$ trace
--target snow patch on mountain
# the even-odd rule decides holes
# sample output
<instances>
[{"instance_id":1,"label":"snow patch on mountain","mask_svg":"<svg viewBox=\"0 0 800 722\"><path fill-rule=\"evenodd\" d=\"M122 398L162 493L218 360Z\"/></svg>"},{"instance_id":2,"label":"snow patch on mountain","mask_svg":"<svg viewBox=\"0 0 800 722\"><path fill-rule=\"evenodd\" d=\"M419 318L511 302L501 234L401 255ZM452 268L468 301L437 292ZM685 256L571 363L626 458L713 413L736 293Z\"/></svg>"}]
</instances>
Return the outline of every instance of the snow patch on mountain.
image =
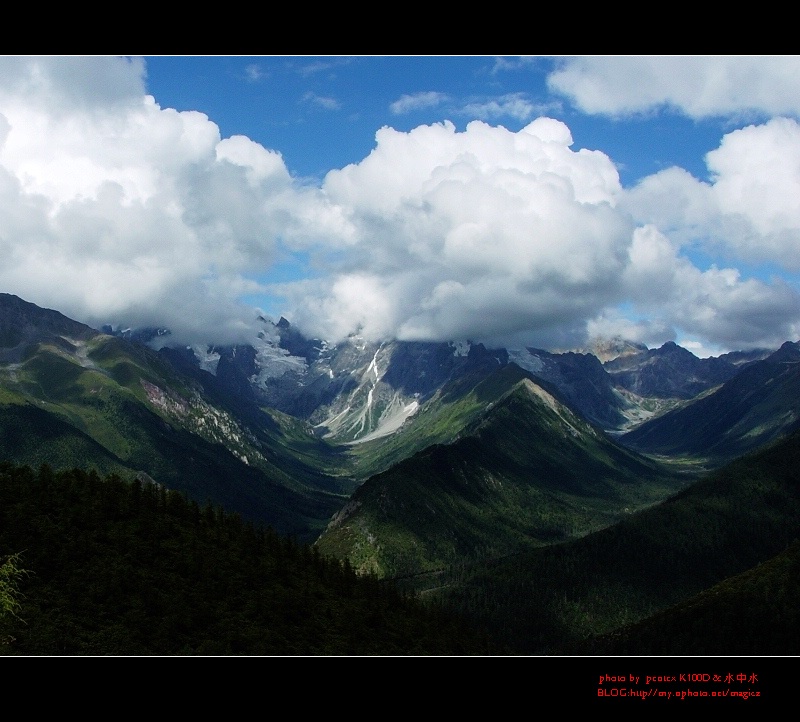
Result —
<instances>
[{"instance_id":1,"label":"snow patch on mountain","mask_svg":"<svg viewBox=\"0 0 800 722\"><path fill-rule=\"evenodd\" d=\"M391 364L396 345L383 343L376 345L360 345L357 340L350 339L342 354L337 355L335 362L337 369L344 360L360 367L350 372L351 379L358 381L337 402L322 410L325 418L316 417L314 427L325 438L333 438L345 443L358 443L390 435L397 431L419 408L419 393L409 393L396 386L396 379L387 383L384 377ZM317 361L310 372L316 377L320 370Z\"/></svg>"},{"instance_id":2,"label":"snow patch on mountain","mask_svg":"<svg viewBox=\"0 0 800 722\"><path fill-rule=\"evenodd\" d=\"M196 345L188 347L193 353L198 362L199 366L204 370L216 376L219 361L221 357L219 353L207 347Z\"/></svg>"},{"instance_id":3,"label":"snow patch on mountain","mask_svg":"<svg viewBox=\"0 0 800 722\"><path fill-rule=\"evenodd\" d=\"M375 378L375 384L379 380L380 376L378 371L377 362L378 355L382 347L379 347L375 352L372 360L367 370L368 375L371 370L374 374Z\"/></svg>"},{"instance_id":4,"label":"snow patch on mountain","mask_svg":"<svg viewBox=\"0 0 800 722\"><path fill-rule=\"evenodd\" d=\"M349 445L354 445L391 435L401 428L406 421L416 413L419 408L419 403L415 400L407 404L403 404L398 393L390 404L388 405L381 416L377 426L373 431L366 435L349 443Z\"/></svg>"},{"instance_id":5,"label":"snow patch on mountain","mask_svg":"<svg viewBox=\"0 0 800 722\"><path fill-rule=\"evenodd\" d=\"M256 353L255 363L259 371L251 377L251 382L262 387L268 379L281 377L287 373L292 372L303 375L308 371L307 361L301 357L293 356L285 349L264 342L255 347Z\"/></svg>"},{"instance_id":6,"label":"snow patch on mountain","mask_svg":"<svg viewBox=\"0 0 800 722\"><path fill-rule=\"evenodd\" d=\"M508 349L509 362L513 362L522 368L534 374L539 374L543 371L545 367L544 363L540 357L531 353L528 349Z\"/></svg>"}]
</instances>

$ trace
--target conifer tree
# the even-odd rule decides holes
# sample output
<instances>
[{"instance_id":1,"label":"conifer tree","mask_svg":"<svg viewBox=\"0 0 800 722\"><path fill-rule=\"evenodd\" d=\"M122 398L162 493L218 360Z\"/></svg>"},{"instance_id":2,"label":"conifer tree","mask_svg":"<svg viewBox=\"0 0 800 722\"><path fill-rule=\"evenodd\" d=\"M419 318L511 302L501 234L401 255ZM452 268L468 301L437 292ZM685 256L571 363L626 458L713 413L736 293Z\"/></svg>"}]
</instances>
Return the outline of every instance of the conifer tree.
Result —
<instances>
[{"instance_id":1,"label":"conifer tree","mask_svg":"<svg viewBox=\"0 0 800 722\"><path fill-rule=\"evenodd\" d=\"M0 567L0 646L7 644L10 640L2 631L2 625L10 616L19 619L18 612L21 608L19 584L20 579L27 574L27 570L21 569L19 565L21 556L18 552L7 557Z\"/></svg>"}]
</instances>

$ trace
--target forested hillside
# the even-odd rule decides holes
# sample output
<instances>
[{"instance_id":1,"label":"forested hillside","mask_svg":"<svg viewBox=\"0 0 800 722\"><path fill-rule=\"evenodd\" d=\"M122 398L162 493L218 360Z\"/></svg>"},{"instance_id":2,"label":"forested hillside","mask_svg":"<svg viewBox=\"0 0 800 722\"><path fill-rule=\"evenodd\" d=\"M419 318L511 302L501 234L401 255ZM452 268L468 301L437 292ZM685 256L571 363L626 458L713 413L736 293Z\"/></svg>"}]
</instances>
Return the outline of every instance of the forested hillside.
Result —
<instances>
[{"instance_id":1,"label":"forested hillside","mask_svg":"<svg viewBox=\"0 0 800 722\"><path fill-rule=\"evenodd\" d=\"M785 553L800 537L800 433L794 433L779 442L739 460L702 479L669 500L583 538L467 569L453 570L449 579L443 576L441 594L453 605L490 631L496 640L515 644L515 649L532 654L564 654L577 649L592 650L591 639L604 635L612 636L596 649L621 649L611 634L682 604L707 591L719 600L720 585ZM740 597L742 604L725 603L720 628L701 635L682 634L659 645L661 630L668 635L670 626L658 625L651 636L626 635L625 654L635 654L666 650L679 655L709 654L732 655L747 649L756 654L797 654L798 587L788 579L797 567L790 552L778 569ZM684 630L703 625L705 606L683 607ZM758 626L748 623L755 616L760 617Z\"/></svg>"},{"instance_id":2,"label":"forested hillside","mask_svg":"<svg viewBox=\"0 0 800 722\"><path fill-rule=\"evenodd\" d=\"M0 563L14 562L18 606L0 617L0 653L15 655L411 655L487 654L498 649L449 613L400 594L390 584L356 576L348 566L322 557L312 549L209 504L203 507L178 493L153 484L127 483L117 477L76 470L56 472L44 465L39 470L0 463Z\"/></svg>"}]
</instances>

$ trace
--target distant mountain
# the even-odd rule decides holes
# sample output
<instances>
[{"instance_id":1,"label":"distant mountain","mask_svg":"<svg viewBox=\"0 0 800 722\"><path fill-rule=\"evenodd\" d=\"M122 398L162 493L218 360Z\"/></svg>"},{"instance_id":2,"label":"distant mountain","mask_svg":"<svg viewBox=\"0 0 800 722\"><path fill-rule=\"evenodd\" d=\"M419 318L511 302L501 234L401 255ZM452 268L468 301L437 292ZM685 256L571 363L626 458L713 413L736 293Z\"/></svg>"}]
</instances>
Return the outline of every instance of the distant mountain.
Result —
<instances>
[{"instance_id":1,"label":"distant mountain","mask_svg":"<svg viewBox=\"0 0 800 722\"><path fill-rule=\"evenodd\" d=\"M369 342L354 336L332 347L318 340L299 347L297 331L290 334L288 322L273 327L252 350L215 349L229 364L218 364L215 373L246 394L247 385L264 404L309 421L320 436L339 442L362 441L392 434L406 422L413 423L415 415L422 405L447 383L477 372L486 373L513 362L542 379L557 386L570 403L588 419L606 428L617 429L628 424L634 402L614 388L613 381L597 358L589 354L566 353L556 354L536 349L486 349L483 345L464 342ZM290 348L305 355L292 355Z\"/></svg>"},{"instance_id":2,"label":"distant mountain","mask_svg":"<svg viewBox=\"0 0 800 722\"><path fill-rule=\"evenodd\" d=\"M800 425L800 344L787 342L778 350L760 361L752 361L712 393L696 399L691 403L648 422L619 438L623 443L644 453L677 456L691 456L717 466L766 444L792 431Z\"/></svg>"},{"instance_id":3,"label":"distant mountain","mask_svg":"<svg viewBox=\"0 0 800 722\"><path fill-rule=\"evenodd\" d=\"M604 367L617 385L642 397L690 399L705 391L730 379L738 372L739 368L730 361L718 358L700 359L673 342L667 342L659 348L621 356L607 362Z\"/></svg>"},{"instance_id":4,"label":"distant mountain","mask_svg":"<svg viewBox=\"0 0 800 722\"><path fill-rule=\"evenodd\" d=\"M615 359L649 351L645 344L631 342L620 337L613 338L593 338L583 349L577 349L578 352L593 355L604 364Z\"/></svg>"},{"instance_id":5,"label":"distant mountain","mask_svg":"<svg viewBox=\"0 0 800 722\"><path fill-rule=\"evenodd\" d=\"M416 422L419 410L446 384L474 373L486 373L513 362L556 387L568 403L588 420L611 433L621 433L677 407L733 377L749 363L766 357L771 351L740 352L703 360L671 342L653 350L618 339L607 341L597 339L582 352L550 352L533 348L511 349L487 349L483 345L466 342L369 342L355 335L333 346L319 339L306 339L283 318L276 324L261 317L262 330L253 344L230 347L195 347L190 351L195 365L214 374L227 390L310 423L317 435L334 443L352 443L390 436Z\"/></svg>"},{"instance_id":6,"label":"distant mountain","mask_svg":"<svg viewBox=\"0 0 800 722\"><path fill-rule=\"evenodd\" d=\"M588 420L606 429L618 429L626 426L637 406L615 387L613 379L598 358L592 354L568 352L558 354L536 349L529 348L508 352L509 360L529 371L536 377L555 386L570 405Z\"/></svg>"},{"instance_id":7,"label":"distant mountain","mask_svg":"<svg viewBox=\"0 0 800 722\"><path fill-rule=\"evenodd\" d=\"M313 426L316 435L337 442L363 441L392 434L419 409L421 405L447 381L480 369L493 369L508 362L504 352L489 352L482 345L438 343L367 342L356 335L332 347L321 341L306 341L285 322L274 325L264 320L265 327L257 344L252 347L214 348L219 357L215 375L230 388L252 396L262 404L307 421Z\"/></svg>"},{"instance_id":8,"label":"distant mountain","mask_svg":"<svg viewBox=\"0 0 800 722\"><path fill-rule=\"evenodd\" d=\"M439 404L438 411L428 408L431 427L439 420L461 418L457 435L450 443L430 446L364 482L315 543L321 552L347 560L357 570L393 577L431 572L453 563L500 557L523 549L562 541L610 524L635 509L661 500L688 481L615 444L562 401L554 387L547 388L515 364L509 364ZM455 414L452 405L463 411Z\"/></svg>"},{"instance_id":9,"label":"distant mountain","mask_svg":"<svg viewBox=\"0 0 800 722\"><path fill-rule=\"evenodd\" d=\"M769 356L775 349L754 349L746 351L736 351L723 354L716 358L731 363L735 366L742 367L756 361L762 360Z\"/></svg>"}]
</instances>

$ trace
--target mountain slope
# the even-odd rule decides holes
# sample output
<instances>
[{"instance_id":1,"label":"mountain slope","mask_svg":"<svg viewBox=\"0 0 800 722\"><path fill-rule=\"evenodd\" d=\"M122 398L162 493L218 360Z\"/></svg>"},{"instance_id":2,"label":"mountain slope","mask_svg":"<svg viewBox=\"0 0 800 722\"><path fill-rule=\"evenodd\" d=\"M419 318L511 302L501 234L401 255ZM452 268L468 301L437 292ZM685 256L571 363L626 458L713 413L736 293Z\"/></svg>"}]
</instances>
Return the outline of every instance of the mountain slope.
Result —
<instances>
[{"instance_id":1,"label":"mountain slope","mask_svg":"<svg viewBox=\"0 0 800 722\"><path fill-rule=\"evenodd\" d=\"M53 343L68 349L74 348L69 339L84 341L96 335L96 331L85 325L71 319L56 311L41 308L10 294L0 293L0 358L0 362L6 364L20 361L22 354L31 342Z\"/></svg>"},{"instance_id":2,"label":"mountain slope","mask_svg":"<svg viewBox=\"0 0 800 722\"><path fill-rule=\"evenodd\" d=\"M359 579L353 571L263 527L249 524L217 507L189 502L183 495L149 483L131 483L78 470L55 472L47 467L37 471L0 462L0 567L12 553L19 576L16 616L0 613L0 655L443 655L492 653L485 637L442 609L428 608L374 579Z\"/></svg>"},{"instance_id":3,"label":"mountain slope","mask_svg":"<svg viewBox=\"0 0 800 722\"><path fill-rule=\"evenodd\" d=\"M198 381L181 373L160 354L144 346L97 332L60 315L4 294L0 298L0 423L0 448L5 458L16 463L93 466L99 470L148 477L170 488L184 491L201 502L209 499L250 519L271 524L278 530L312 539L345 500L352 486L344 480L329 476L303 461L274 419L251 406L246 414L240 400L232 407L208 395Z\"/></svg>"},{"instance_id":4,"label":"mountain slope","mask_svg":"<svg viewBox=\"0 0 800 722\"><path fill-rule=\"evenodd\" d=\"M552 353L542 350L530 348L509 352L509 361L516 363L538 378L555 386L569 405L580 413L588 420L606 429L619 429L626 425L631 414L631 401L614 386L613 378L596 356L588 353Z\"/></svg>"},{"instance_id":5,"label":"mountain slope","mask_svg":"<svg viewBox=\"0 0 800 722\"><path fill-rule=\"evenodd\" d=\"M668 342L658 348L620 356L603 364L605 369L619 386L644 397L689 399L732 378L738 370L737 366L731 361L721 358L700 359L673 342Z\"/></svg>"},{"instance_id":6,"label":"mountain slope","mask_svg":"<svg viewBox=\"0 0 800 722\"><path fill-rule=\"evenodd\" d=\"M755 567L729 578L690 598L635 624L626 626L577 645L569 652L581 655L667 655L796 656L800 650L800 542L795 541L789 548Z\"/></svg>"},{"instance_id":7,"label":"mountain slope","mask_svg":"<svg viewBox=\"0 0 800 722\"><path fill-rule=\"evenodd\" d=\"M661 500L686 481L613 443L513 363L496 372L476 385L472 394L483 403L483 413L473 417L452 443L433 446L367 480L353 495L346 507L335 517L316 543L321 552L348 559L355 569L392 577L429 572L451 563L496 557L570 538L607 525L633 509Z\"/></svg>"},{"instance_id":8,"label":"mountain slope","mask_svg":"<svg viewBox=\"0 0 800 722\"><path fill-rule=\"evenodd\" d=\"M370 342L356 334L337 344L305 338L283 318L276 324L261 316L262 329L252 344L229 347L192 347L189 357L196 367L212 372L227 391L310 423L316 434L334 443L368 442L387 438L417 423L419 410L445 386L479 370L490 371L513 362L558 389L563 399L584 417L612 433L621 433L684 404L730 379L749 364L770 354L766 349L725 354L717 358L700 358L671 342L653 350L618 339L594 341L586 350L554 353L535 348L491 349L467 341L443 343L399 341ZM167 350L168 335L160 331L153 342Z\"/></svg>"},{"instance_id":9,"label":"mountain slope","mask_svg":"<svg viewBox=\"0 0 800 722\"><path fill-rule=\"evenodd\" d=\"M675 410L655 419L620 437L621 442L639 451L653 454L691 456L717 466L766 444L797 427L800 422L800 344L787 342L778 350L764 359L750 364L712 393L697 399L683 408Z\"/></svg>"},{"instance_id":10,"label":"mountain slope","mask_svg":"<svg viewBox=\"0 0 800 722\"><path fill-rule=\"evenodd\" d=\"M88 463L102 473L130 474L131 470L123 461L91 437L57 416L31 404L0 404L0 459L12 459L17 463L36 468L45 463L55 468L82 468Z\"/></svg>"},{"instance_id":11,"label":"mountain slope","mask_svg":"<svg viewBox=\"0 0 800 722\"><path fill-rule=\"evenodd\" d=\"M660 504L627 517L612 526L573 541L536 550L491 564L482 565L451 575L439 593L443 601L468 614L491 631L496 641L513 645L522 654L562 654L593 637L606 634L641 621L689 599L784 552L800 535L800 431L770 446L719 469ZM713 650L704 646L702 653L731 654L737 640L728 638L715 641ZM689 655L701 653L691 638L683 637L683 648L668 647L678 654ZM768 653L766 642L758 653Z\"/></svg>"}]
</instances>

